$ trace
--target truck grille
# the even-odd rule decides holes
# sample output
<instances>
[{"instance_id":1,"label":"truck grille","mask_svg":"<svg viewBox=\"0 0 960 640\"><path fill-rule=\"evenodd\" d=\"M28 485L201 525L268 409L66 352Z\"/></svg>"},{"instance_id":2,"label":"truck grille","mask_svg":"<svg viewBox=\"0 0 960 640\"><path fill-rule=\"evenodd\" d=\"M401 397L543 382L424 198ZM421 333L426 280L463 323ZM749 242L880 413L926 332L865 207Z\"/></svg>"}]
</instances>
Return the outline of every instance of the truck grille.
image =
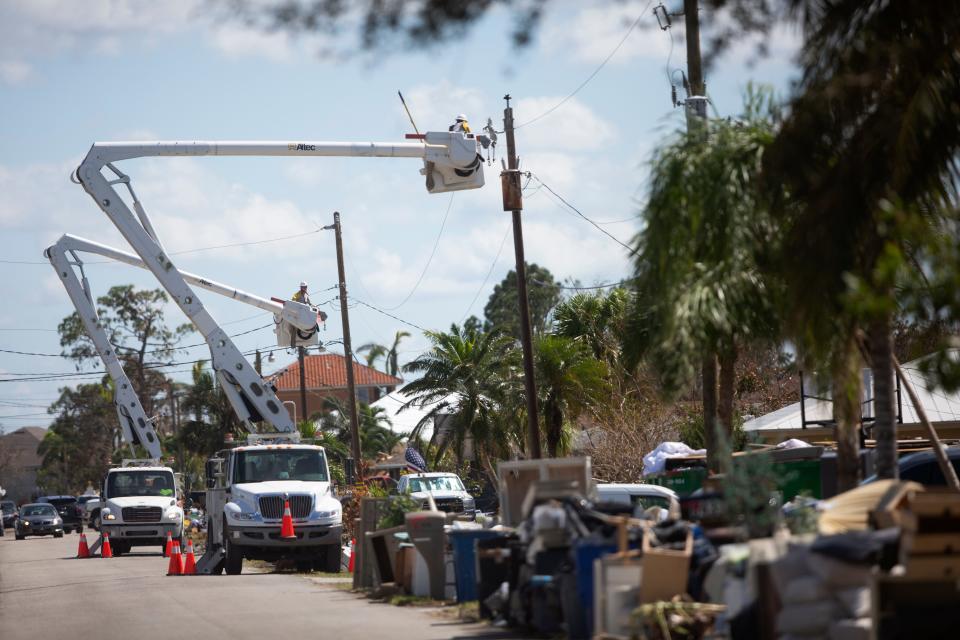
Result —
<instances>
[{"instance_id":1,"label":"truck grille","mask_svg":"<svg viewBox=\"0 0 960 640\"><path fill-rule=\"evenodd\" d=\"M264 496L259 498L259 505L262 516L266 519L279 519L283 517L284 498L281 496ZM312 506L312 497L308 495L291 495L289 498L292 516L299 519L308 517Z\"/></svg>"},{"instance_id":2,"label":"truck grille","mask_svg":"<svg viewBox=\"0 0 960 640\"><path fill-rule=\"evenodd\" d=\"M161 507L126 507L122 509L122 518L125 523L158 522L161 520Z\"/></svg>"},{"instance_id":3,"label":"truck grille","mask_svg":"<svg viewBox=\"0 0 960 640\"><path fill-rule=\"evenodd\" d=\"M446 512L457 513L461 512L464 510L462 498L450 498L446 499L434 499L438 510Z\"/></svg>"}]
</instances>

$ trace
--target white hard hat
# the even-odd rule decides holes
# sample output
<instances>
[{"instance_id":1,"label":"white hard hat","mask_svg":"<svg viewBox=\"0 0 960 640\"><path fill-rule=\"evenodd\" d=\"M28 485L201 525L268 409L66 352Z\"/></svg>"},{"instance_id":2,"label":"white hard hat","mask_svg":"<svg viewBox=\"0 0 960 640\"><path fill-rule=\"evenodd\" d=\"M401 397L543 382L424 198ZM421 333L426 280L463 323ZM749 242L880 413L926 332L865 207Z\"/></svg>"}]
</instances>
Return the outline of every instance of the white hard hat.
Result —
<instances>
[{"instance_id":1,"label":"white hard hat","mask_svg":"<svg viewBox=\"0 0 960 640\"><path fill-rule=\"evenodd\" d=\"M299 286L302 287L306 287L308 286L307 282L303 281L300 281Z\"/></svg>"},{"instance_id":2,"label":"white hard hat","mask_svg":"<svg viewBox=\"0 0 960 640\"><path fill-rule=\"evenodd\" d=\"M457 121L467 121L468 119L466 115L461 113L462 114L457 115L456 120Z\"/></svg>"}]
</instances>

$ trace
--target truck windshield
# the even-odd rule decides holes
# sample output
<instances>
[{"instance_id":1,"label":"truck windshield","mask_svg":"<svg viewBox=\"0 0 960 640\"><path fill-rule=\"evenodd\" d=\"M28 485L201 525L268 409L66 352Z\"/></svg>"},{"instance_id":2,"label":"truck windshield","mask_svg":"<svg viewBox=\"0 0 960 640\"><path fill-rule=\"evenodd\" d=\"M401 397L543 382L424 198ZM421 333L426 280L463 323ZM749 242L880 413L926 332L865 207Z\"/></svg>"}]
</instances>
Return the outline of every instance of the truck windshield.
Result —
<instances>
[{"instance_id":1,"label":"truck windshield","mask_svg":"<svg viewBox=\"0 0 960 640\"><path fill-rule=\"evenodd\" d=\"M281 480L297 480L310 482L327 481L326 465L323 452L318 450L301 449L263 450L240 451L235 454L234 483L245 483Z\"/></svg>"},{"instance_id":2,"label":"truck windshield","mask_svg":"<svg viewBox=\"0 0 960 640\"><path fill-rule=\"evenodd\" d=\"M107 482L107 495L111 498L137 496L174 496L174 480L172 472L139 470L125 470L110 473Z\"/></svg>"},{"instance_id":3,"label":"truck windshield","mask_svg":"<svg viewBox=\"0 0 960 640\"><path fill-rule=\"evenodd\" d=\"M463 485L458 477L454 476L441 476L437 477L432 477L410 478L410 492L457 491L464 491Z\"/></svg>"}]
</instances>

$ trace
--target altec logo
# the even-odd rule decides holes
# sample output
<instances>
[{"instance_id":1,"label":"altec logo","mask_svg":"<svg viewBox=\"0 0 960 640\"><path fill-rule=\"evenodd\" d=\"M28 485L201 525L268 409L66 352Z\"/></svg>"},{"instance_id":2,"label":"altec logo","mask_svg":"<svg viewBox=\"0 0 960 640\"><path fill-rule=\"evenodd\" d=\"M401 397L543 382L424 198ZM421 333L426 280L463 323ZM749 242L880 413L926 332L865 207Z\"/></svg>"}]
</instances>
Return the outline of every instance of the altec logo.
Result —
<instances>
[{"instance_id":1,"label":"altec logo","mask_svg":"<svg viewBox=\"0 0 960 640\"><path fill-rule=\"evenodd\" d=\"M316 145L311 144L297 143L288 143L288 150L305 151L316 151Z\"/></svg>"}]
</instances>

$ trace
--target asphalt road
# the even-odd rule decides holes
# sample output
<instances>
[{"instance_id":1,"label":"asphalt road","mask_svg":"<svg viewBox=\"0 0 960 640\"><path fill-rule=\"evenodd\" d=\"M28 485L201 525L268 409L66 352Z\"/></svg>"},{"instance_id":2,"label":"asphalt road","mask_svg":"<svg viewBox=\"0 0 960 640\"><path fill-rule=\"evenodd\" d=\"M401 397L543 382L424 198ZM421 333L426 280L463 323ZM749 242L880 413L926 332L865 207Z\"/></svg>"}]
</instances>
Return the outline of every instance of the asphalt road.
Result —
<instances>
[{"instance_id":1,"label":"asphalt road","mask_svg":"<svg viewBox=\"0 0 960 640\"><path fill-rule=\"evenodd\" d=\"M70 533L62 539L47 537L15 541L9 530L0 540L0 639L9 640L63 637L94 640L131 640L201 638L205 640L249 638L279 639L304 637L376 640L423 640L453 638L502 638L506 636L482 625L469 625L445 619L430 611L370 602L366 598L304 576L290 573L254 573L237 576L166 577L167 560L153 549L112 559L74 559L79 536Z\"/></svg>"}]
</instances>

